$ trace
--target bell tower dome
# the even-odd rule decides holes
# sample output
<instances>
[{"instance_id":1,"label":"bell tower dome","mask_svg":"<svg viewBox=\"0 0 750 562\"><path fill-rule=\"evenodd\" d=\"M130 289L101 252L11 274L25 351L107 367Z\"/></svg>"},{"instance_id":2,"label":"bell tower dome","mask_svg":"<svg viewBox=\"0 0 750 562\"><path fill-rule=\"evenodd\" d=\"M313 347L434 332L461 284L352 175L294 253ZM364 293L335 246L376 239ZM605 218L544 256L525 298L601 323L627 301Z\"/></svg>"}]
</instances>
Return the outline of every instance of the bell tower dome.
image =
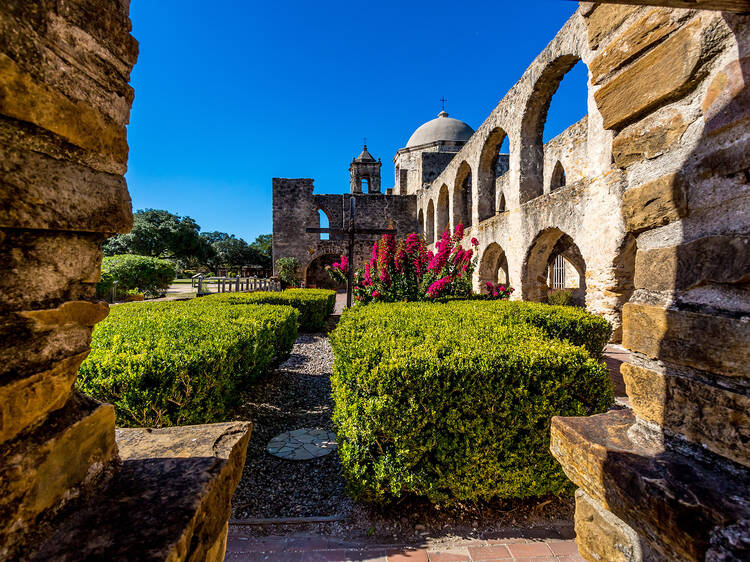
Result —
<instances>
[{"instance_id":1,"label":"bell tower dome","mask_svg":"<svg viewBox=\"0 0 750 562\"><path fill-rule=\"evenodd\" d=\"M349 167L350 175L350 189L351 193L361 193L365 192L369 194L381 193L381 176L380 171L381 167L381 163L380 159L376 160L368 151L365 143L363 149L359 156L353 159Z\"/></svg>"}]
</instances>

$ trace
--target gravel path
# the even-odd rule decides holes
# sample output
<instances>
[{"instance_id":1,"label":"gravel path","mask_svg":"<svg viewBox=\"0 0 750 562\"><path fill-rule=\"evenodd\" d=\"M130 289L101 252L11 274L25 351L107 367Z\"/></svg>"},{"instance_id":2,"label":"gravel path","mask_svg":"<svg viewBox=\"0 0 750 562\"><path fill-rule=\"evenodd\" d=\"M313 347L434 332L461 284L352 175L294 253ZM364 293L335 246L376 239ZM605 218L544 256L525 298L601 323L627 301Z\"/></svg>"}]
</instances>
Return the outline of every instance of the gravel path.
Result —
<instances>
[{"instance_id":1,"label":"gravel path","mask_svg":"<svg viewBox=\"0 0 750 562\"><path fill-rule=\"evenodd\" d=\"M331 419L332 404L329 379L333 357L327 336L303 334L297 339L289 359L268 377L255 383L246 396L237 418L251 420L254 424L243 475L233 500L233 518L268 518L342 515L351 509L352 502L345 493L336 451L324 457L308 461L289 461L270 455L266 450L267 443L279 433L305 427L327 429L332 430Z\"/></svg>"}]
</instances>

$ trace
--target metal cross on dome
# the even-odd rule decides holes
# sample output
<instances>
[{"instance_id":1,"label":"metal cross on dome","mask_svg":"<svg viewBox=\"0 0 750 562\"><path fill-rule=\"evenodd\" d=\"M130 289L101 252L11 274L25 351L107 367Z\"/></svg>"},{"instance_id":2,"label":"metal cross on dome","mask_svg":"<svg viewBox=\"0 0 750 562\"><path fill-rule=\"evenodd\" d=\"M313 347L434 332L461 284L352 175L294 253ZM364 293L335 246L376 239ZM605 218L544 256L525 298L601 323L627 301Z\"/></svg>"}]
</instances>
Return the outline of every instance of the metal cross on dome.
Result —
<instances>
[{"instance_id":1,"label":"metal cross on dome","mask_svg":"<svg viewBox=\"0 0 750 562\"><path fill-rule=\"evenodd\" d=\"M351 308L352 304L353 274L354 266L354 245L356 235L372 235L395 234L397 230L391 227L387 228L357 228L355 224L356 198L352 195L350 198L350 216L348 228L337 229L333 228L319 228L310 227L306 228L306 233L325 233L337 235L347 235L347 240L349 265L347 277L347 307Z\"/></svg>"},{"instance_id":2,"label":"metal cross on dome","mask_svg":"<svg viewBox=\"0 0 750 562\"><path fill-rule=\"evenodd\" d=\"M445 104L447 101L448 100L444 97L443 96L440 100L442 105L442 111L445 111Z\"/></svg>"}]
</instances>

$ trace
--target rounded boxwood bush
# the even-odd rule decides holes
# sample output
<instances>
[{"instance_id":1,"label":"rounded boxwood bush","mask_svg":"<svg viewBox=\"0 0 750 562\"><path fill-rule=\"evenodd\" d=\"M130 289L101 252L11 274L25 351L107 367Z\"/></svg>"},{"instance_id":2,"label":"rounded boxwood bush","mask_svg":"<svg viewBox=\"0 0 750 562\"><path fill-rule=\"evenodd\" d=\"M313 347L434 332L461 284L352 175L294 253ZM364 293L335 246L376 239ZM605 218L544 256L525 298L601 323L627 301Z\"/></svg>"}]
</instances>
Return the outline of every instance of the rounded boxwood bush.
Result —
<instances>
[{"instance_id":1,"label":"rounded boxwood bush","mask_svg":"<svg viewBox=\"0 0 750 562\"><path fill-rule=\"evenodd\" d=\"M157 297L162 295L167 289L176 276L175 266L170 262L156 258L145 256L126 254L103 257L100 283L97 283L97 295L105 298L110 295L113 285L117 281L118 298L130 291L137 291L143 293L148 297Z\"/></svg>"},{"instance_id":2,"label":"rounded boxwood bush","mask_svg":"<svg viewBox=\"0 0 750 562\"><path fill-rule=\"evenodd\" d=\"M339 454L350 494L361 500L386 503L411 495L424 497L435 503L532 497L570 492L572 486L549 451L549 433L552 416L584 416L606 411L614 401L607 369L582 346L554 338L534 324L539 311L520 312L497 302L458 301L441 304L424 303L372 304L345 312L331 336L334 358L332 385L335 406L333 415L339 440ZM551 320L541 323L554 326Z\"/></svg>"},{"instance_id":3,"label":"rounded boxwood bush","mask_svg":"<svg viewBox=\"0 0 750 562\"><path fill-rule=\"evenodd\" d=\"M190 301L193 305L199 306L203 304L222 302L230 304L268 304L292 306L300 312L299 327L302 332L320 332L325 327L327 319L333 311L335 304L335 291L320 289L288 289L280 292L261 291L248 293L221 293L206 296Z\"/></svg>"},{"instance_id":4,"label":"rounded boxwood bush","mask_svg":"<svg viewBox=\"0 0 750 562\"><path fill-rule=\"evenodd\" d=\"M227 420L237 402L241 392L252 380L289 355L297 335L298 310L287 306L255 305L230 306L220 302L196 308L183 302L122 304L112 307L109 316L95 327L92 337L91 352L80 368L77 386L82 392L115 405L116 421L119 426L163 426L207 423Z\"/></svg>"}]
</instances>

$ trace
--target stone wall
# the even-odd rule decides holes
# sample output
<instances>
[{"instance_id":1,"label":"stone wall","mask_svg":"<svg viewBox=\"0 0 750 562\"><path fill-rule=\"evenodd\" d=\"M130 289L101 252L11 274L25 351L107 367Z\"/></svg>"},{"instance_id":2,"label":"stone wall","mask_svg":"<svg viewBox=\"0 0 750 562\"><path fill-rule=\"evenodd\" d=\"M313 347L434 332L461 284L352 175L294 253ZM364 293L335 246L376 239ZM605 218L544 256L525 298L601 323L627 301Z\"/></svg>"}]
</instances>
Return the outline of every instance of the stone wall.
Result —
<instances>
[{"instance_id":1,"label":"stone wall","mask_svg":"<svg viewBox=\"0 0 750 562\"><path fill-rule=\"evenodd\" d=\"M307 233L305 229L319 226L319 210L325 211L331 228L344 229L350 225L350 199L354 196L356 224L357 228L395 228L400 237L416 230L416 200L414 196L378 194L313 194L313 179L301 179L273 178L273 262L282 257L295 257L301 262L301 279L306 279L309 266L325 256L347 254L346 236L334 235L325 240L319 234ZM355 253L355 267L362 267L369 257L373 241L381 238L376 235L358 235Z\"/></svg>"},{"instance_id":2,"label":"stone wall","mask_svg":"<svg viewBox=\"0 0 750 562\"><path fill-rule=\"evenodd\" d=\"M150 437L140 429L140 447L119 455L112 406L87 398L73 389L79 366L89 352L91 328L108 314L108 306L95 300L95 284L99 279L103 240L115 233L128 231L132 224L131 204L124 178L129 153L125 133L134 92L127 82L138 54L138 44L131 35L127 0L110 1L92 0L6 0L0 3L0 258L5 267L0 283L0 340L0 555L1 559L142 558L141 554L178 560L190 557L221 560L231 492L239 477L250 424L230 424L222 428L196 428L191 434L227 435L221 451L200 451L212 463L196 464L187 445L179 451L186 463L172 463L170 474L162 462L148 454ZM174 512L167 497L180 489L185 508ZM206 488L219 480L226 489Z\"/></svg>"},{"instance_id":3,"label":"stone wall","mask_svg":"<svg viewBox=\"0 0 750 562\"><path fill-rule=\"evenodd\" d=\"M612 133L613 168L623 177L622 224L635 249L633 293L623 311L623 345L632 351L632 360L621 367L632 409L616 410L590 418L556 418L552 428L552 452L578 487L576 526L580 551L588 560L745 560L750 558L750 375L748 351L750 347L750 145L750 17L725 12L585 4L581 9L593 58L589 64L603 126Z\"/></svg>"}]
</instances>

